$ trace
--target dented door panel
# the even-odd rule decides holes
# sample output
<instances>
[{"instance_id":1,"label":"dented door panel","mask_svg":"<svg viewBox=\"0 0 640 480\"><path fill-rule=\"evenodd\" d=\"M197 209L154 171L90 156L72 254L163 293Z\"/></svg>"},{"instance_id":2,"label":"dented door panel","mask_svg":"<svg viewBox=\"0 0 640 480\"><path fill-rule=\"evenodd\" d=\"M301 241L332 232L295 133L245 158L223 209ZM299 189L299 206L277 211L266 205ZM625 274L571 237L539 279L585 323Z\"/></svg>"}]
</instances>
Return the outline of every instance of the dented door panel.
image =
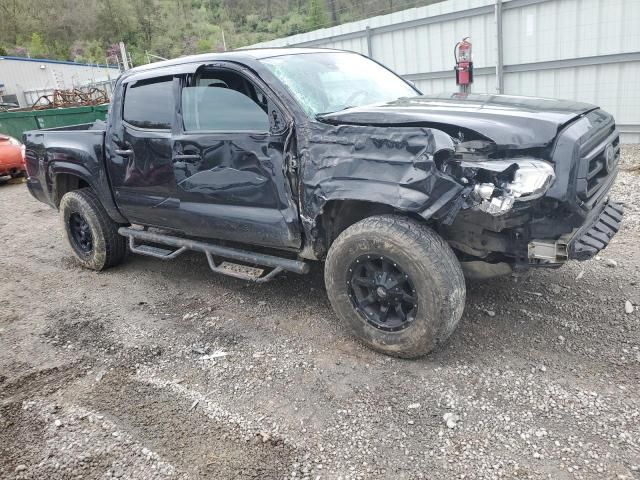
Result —
<instances>
[{"instance_id":1,"label":"dented door panel","mask_svg":"<svg viewBox=\"0 0 640 480\"><path fill-rule=\"evenodd\" d=\"M244 206L278 207L278 197L270 179L274 175L269 146L269 135L221 134L192 134L173 139L173 168L180 198L185 201L226 204Z\"/></svg>"},{"instance_id":2,"label":"dented door panel","mask_svg":"<svg viewBox=\"0 0 640 480\"><path fill-rule=\"evenodd\" d=\"M173 142L173 167L177 188L177 196L180 200L180 215L176 227L193 235L236 241L243 241L268 246L295 248L300 247L300 235L296 216L288 212L290 194L285 188L286 179L283 168L283 141L281 135L246 133L194 133L177 135Z\"/></svg>"},{"instance_id":3,"label":"dented door panel","mask_svg":"<svg viewBox=\"0 0 640 480\"><path fill-rule=\"evenodd\" d=\"M125 125L121 149L133 152L126 155L114 154L111 161L110 173L116 201L123 214L133 222L163 226L171 223L171 218L177 206L176 189L176 184L173 170L171 166L171 153L170 132L158 132L139 130Z\"/></svg>"}]
</instances>

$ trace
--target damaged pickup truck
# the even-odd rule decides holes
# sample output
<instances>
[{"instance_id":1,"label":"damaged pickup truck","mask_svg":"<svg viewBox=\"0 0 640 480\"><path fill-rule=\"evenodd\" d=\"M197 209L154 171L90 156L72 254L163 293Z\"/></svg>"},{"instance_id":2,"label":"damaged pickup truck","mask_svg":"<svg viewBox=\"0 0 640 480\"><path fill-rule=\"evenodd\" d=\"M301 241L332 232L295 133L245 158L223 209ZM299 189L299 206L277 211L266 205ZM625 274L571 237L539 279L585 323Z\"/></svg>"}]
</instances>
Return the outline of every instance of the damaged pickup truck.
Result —
<instances>
[{"instance_id":1,"label":"damaged pickup truck","mask_svg":"<svg viewBox=\"0 0 640 480\"><path fill-rule=\"evenodd\" d=\"M613 117L595 106L576 102L511 96L459 94L424 96L412 85L374 61L354 53L320 49L267 49L200 55L156 63L127 71L118 79L106 123L27 132L25 136L29 191L38 199L60 210L69 245L81 264L97 271L120 263L129 251L168 260L189 249L203 253L213 271L257 282L267 281L283 271L307 273L310 261L324 261L326 290L337 316L366 344L384 353L406 357L422 356L447 340L463 314L466 276L480 278L523 272L532 267L559 267L569 259L587 260L606 247L622 220L622 208L607 197L618 170L619 138Z\"/></svg>"}]
</instances>

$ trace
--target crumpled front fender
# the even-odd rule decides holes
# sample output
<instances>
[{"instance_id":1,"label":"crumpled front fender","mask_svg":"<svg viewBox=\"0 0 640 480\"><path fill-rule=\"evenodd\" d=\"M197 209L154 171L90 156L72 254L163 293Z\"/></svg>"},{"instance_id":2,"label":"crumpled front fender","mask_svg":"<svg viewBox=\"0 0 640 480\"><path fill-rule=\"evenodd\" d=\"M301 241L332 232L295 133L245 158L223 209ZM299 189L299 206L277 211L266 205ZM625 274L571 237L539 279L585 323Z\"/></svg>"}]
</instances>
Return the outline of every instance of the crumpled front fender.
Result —
<instances>
[{"instance_id":1,"label":"crumpled front fender","mask_svg":"<svg viewBox=\"0 0 640 480\"><path fill-rule=\"evenodd\" d=\"M333 200L358 200L384 204L401 211L418 213L426 219L440 215L450 201L463 190L463 186L451 177L441 172L437 165L438 152L451 152L454 148L453 138L438 129L415 127L396 128L364 126L338 126L316 125L300 132L301 175L302 187L302 217L311 229L326 203Z\"/></svg>"}]
</instances>

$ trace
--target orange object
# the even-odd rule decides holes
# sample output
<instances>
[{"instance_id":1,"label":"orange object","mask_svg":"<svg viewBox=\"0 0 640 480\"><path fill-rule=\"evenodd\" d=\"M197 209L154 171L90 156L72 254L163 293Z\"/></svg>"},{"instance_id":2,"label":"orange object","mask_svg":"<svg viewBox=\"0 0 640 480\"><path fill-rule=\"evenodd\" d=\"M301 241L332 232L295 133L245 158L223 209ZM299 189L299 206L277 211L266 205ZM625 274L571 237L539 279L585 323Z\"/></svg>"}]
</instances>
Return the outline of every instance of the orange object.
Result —
<instances>
[{"instance_id":1,"label":"orange object","mask_svg":"<svg viewBox=\"0 0 640 480\"><path fill-rule=\"evenodd\" d=\"M4 176L11 175L12 177L16 177L22 174L26 171L25 162L25 146L15 138L0 134L0 176Z\"/></svg>"}]
</instances>

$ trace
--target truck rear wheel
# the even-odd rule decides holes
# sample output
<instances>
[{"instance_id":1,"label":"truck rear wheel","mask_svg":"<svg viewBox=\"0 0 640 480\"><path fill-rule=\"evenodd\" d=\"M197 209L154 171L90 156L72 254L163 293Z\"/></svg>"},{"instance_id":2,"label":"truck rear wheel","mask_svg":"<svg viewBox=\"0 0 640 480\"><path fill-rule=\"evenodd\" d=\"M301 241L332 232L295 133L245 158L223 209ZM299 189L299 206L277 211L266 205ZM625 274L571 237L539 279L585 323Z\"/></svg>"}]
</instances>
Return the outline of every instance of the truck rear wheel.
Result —
<instances>
[{"instance_id":1,"label":"truck rear wheel","mask_svg":"<svg viewBox=\"0 0 640 480\"><path fill-rule=\"evenodd\" d=\"M118 264L122 261L126 253L126 239L118 234L118 225L109 216L93 191L87 188L69 192L64 195L60 203L60 210L67 240L75 256L84 267L99 271Z\"/></svg>"},{"instance_id":2,"label":"truck rear wheel","mask_svg":"<svg viewBox=\"0 0 640 480\"><path fill-rule=\"evenodd\" d=\"M447 340L458 324L464 308L466 290L461 267L452 250L440 236L428 227L405 217L390 215L368 217L344 230L333 243L328 253L325 268L325 282L329 299L337 315L361 341L373 349L389 355L410 358L425 355Z\"/></svg>"}]
</instances>

